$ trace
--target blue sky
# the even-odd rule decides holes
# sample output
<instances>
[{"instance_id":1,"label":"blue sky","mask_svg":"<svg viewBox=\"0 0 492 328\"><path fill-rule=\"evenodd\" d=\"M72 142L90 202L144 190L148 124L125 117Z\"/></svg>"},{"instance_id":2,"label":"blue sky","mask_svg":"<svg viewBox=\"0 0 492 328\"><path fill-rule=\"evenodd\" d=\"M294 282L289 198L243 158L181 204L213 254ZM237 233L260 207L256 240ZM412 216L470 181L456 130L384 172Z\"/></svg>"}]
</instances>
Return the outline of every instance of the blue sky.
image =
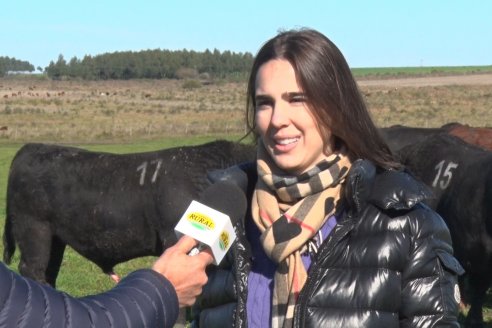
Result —
<instances>
[{"instance_id":1,"label":"blue sky","mask_svg":"<svg viewBox=\"0 0 492 328\"><path fill-rule=\"evenodd\" d=\"M283 0L279 1L259 0L238 1L230 0L187 1L183 0L153 0L149 1L105 0L66 1L50 0L16 0L2 2L0 10L0 55L28 61L34 65L44 67L61 54L68 60L75 56L80 59L85 55L93 55L118 51L137 51L149 49L190 50L201 51L214 49L256 53L260 46L280 29L303 27L315 28L329 37L343 52L351 67L451 66L478 65L492 65L492 0L413 0L409 1L387 0L360 1L350 0Z\"/></svg>"}]
</instances>

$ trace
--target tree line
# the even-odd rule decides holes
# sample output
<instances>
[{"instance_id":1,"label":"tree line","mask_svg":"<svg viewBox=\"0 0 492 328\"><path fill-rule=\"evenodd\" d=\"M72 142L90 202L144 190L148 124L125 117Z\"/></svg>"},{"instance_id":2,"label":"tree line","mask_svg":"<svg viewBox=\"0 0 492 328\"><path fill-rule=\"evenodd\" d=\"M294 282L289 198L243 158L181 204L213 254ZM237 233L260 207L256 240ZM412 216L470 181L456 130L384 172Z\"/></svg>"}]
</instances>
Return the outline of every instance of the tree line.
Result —
<instances>
[{"instance_id":1,"label":"tree line","mask_svg":"<svg viewBox=\"0 0 492 328\"><path fill-rule=\"evenodd\" d=\"M13 72L26 71L33 72L35 69L33 65L26 61L16 60L18 59L8 57L0 56L0 76L4 76L5 75L9 72Z\"/></svg>"},{"instance_id":2,"label":"tree line","mask_svg":"<svg viewBox=\"0 0 492 328\"><path fill-rule=\"evenodd\" d=\"M129 51L109 53L93 56L87 55L82 59L74 57L68 61L60 54L56 62L51 61L45 72L51 79L76 78L91 80L128 79L175 79L194 78L198 79L223 78L234 78L243 79L250 70L254 56L250 53L237 53L229 51L220 52L216 49L212 51L207 49L203 52L189 51L185 49L176 51L164 50L147 50L135 52Z\"/></svg>"}]
</instances>

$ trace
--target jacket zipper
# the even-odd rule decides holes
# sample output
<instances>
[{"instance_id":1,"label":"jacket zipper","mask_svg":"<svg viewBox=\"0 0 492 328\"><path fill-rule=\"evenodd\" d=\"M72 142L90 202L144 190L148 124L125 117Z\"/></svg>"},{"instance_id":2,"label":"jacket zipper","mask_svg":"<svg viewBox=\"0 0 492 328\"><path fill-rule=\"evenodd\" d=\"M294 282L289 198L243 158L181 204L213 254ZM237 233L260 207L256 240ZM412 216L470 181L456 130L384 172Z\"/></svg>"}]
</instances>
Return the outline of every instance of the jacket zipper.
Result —
<instances>
[{"instance_id":1,"label":"jacket zipper","mask_svg":"<svg viewBox=\"0 0 492 328\"><path fill-rule=\"evenodd\" d=\"M348 213L347 217L343 220L344 224L340 230L336 231L336 234L332 235L326 242L315 257L310 269L311 273L298 298L294 318L294 327L302 327L301 322L304 322L307 303L307 297L314 287L320 272L321 271L319 263L321 262L320 259L327 259L336 244L353 229L354 225L352 218ZM303 306L301 309L301 303Z\"/></svg>"},{"instance_id":2,"label":"jacket zipper","mask_svg":"<svg viewBox=\"0 0 492 328\"><path fill-rule=\"evenodd\" d=\"M337 233L327 240L325 245L321 247L312 264L310 270L312 272L311 277L307 279L306 284L301 291L298 298L294 314L294 327L301 327L305 320L305 316L307 305L307 298L309 294L314 287L315 283L320 272L320 268L318 264L321 259L326 259L337 243L353 229L354 223L351 212L349 211L344 221L344 225ZM357 191L360 178L361 177L356 175L353 192ZM357 213L361 210L359 201L357 197L353 197L354 201L356 205Z\"/></svg>"}]
</instances>

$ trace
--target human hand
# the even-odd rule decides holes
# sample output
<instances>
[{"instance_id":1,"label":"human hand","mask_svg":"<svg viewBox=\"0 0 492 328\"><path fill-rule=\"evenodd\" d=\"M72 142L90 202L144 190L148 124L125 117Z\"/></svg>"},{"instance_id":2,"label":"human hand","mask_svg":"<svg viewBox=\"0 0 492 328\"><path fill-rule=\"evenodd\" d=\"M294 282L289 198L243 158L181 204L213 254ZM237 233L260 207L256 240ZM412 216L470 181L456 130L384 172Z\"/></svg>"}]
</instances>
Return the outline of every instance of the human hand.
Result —
<instances>
[{"instance_id":1,"label":"human hand","mask_svg":"<svg viewBox=\"0 0 492 328\"><path fill-rule=\"evenodd\" d=\"M197 241L188 236L182 236L176 244L166 250L154 263L152 269L166 277L173 285L176 291L178 298L180 307L190 306L194 304L197 297L201 294L203 285L207 284L208 278L205 272L206 267L213 262L213 257L209 250L202 250L197 255L191 256L187 255L190 250L197 245Z\"/></svg>"}]
</instances>

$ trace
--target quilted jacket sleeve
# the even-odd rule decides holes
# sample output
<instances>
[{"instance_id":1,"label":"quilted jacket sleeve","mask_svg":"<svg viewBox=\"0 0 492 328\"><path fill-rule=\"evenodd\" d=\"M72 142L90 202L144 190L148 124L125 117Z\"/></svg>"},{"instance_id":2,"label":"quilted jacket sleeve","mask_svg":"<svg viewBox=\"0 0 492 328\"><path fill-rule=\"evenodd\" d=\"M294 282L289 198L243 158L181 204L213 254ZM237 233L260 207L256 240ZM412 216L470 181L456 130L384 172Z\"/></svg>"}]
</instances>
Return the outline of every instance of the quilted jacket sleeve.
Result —
<instances>
[{"instance_id":1,"label":"quilted jacket sleeve","mask_svg":"<svg viewBox=\"0 0 492 328\"><path fill-rule=\"evenodd\" d=\"M104 293L80 298L75 298L64 293L21 276L10 270L2 263L0 267L0 327L165 327L172 327L177 319L179 308L177 296L171 283L157 273L149 269L138 270L130 274L112 289Z\"/></svg>"},{"instance_id":2,"label":"quilted jacket sleeve","mask_svg":"<svg viewBox=\"0 0 492 328\"><path fill-rule=\"evenodd\" d=\"M407 267L402 274L402 302L401 325L407 327L458 327L456 313L457 315L460 298L457 282L457 276L463 274L464 270L452 254L452 245L449 230L440 216L423 205L414 211L410 217L410 225L414 237Z\"/></svg>"}]
</instances>

